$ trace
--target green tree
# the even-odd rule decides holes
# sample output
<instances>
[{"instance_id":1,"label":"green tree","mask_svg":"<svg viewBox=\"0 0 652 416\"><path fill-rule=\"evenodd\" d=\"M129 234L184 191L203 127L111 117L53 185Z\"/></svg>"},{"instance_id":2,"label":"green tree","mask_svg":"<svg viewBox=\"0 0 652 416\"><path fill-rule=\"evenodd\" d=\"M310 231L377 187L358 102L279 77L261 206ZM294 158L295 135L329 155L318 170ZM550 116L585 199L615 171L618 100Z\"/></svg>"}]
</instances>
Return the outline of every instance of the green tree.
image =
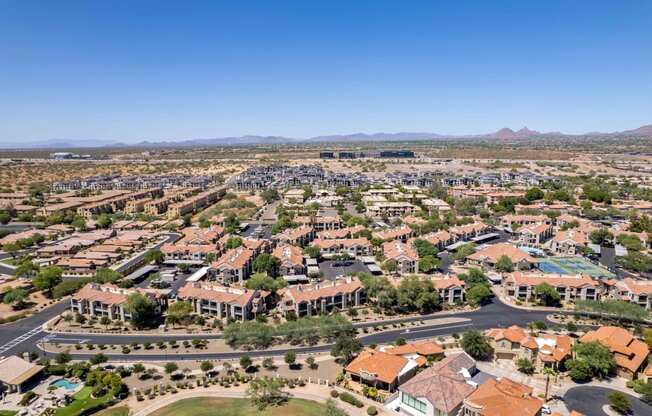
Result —
<instances>
[{"instance_id":1,"label":"green tree","mask_svg":"<svg viewBox=\"0 0 652 416\"><path fill-rule=\"evenodd\" d=\"M472 268L466 273L461 274L458 276L460 280L462 280L465 284L467 291L477 285L483 285L488 286L489 282L486 276L481 270L476 268Z\"/></svg>"},{"instance_id":2,"label":"green tree","mask_svg":"<svg viewBox=\"0 0 652 416\"><path fill-rule=\"evenodd\" d=\"M628 414L631 410L631 406L629 398L623 393L618 391L614 391L608 394L608 398L612 409L621 414Z\"/></svg>"},{"instance_id":3,"label":"green tree","mask_svg":"<svg viewBox=\"0 0 652 416\"><path fill-rule=\"evenodd\" d=\"M131 321L134 326L138 328L150 327L154 325L157 321L158 316L157 312L156 303L150 298L139 293L135 293L128 296L126 301L125 308L131 315Z\"/></svg>"},{"instance_id":4,"label":"green tree","mask_svg":"<svg viewBox=\"0 0 652 416\"><path fill-rule=\"evenodd\" d=\"M171 374L177 371L179 367L178 366L175 362L167 362L164 367L164 369L165 373L170 374Z\"/></svg>"},{"instance_id":5,"label":"green tree","mask_svg":"<svg viewBox=\"0 0 652 416\"><path fill-rule=\"evenodd\" d=\"M13 257L15 257L16 253L21 250L20 244L19 246L17 243L7 243L2 246L2 250L9 254Z\"/></svg>"},{"instance_id":6,"label":"green tree","mask_svg":"<svg viewBox=\"0 0 652 416\"><path fill-rule=\"evenodd\" d=\"M184 228L185 227L190 227L192 224L192 215L190 214L185 214L182 218Z\"/></svg>"},{"instance_id":7,"label":"green tree","mask_svg":"<svg viewBox=\"0 0 652 416\"><path fill-rule=\"evenodd\" d=\"M489 357L492 353L492 349L486 337L478 331L474 330L464 333L461 344L465 352L475 359L483 360Z\"/></svg>"},{"instance_id":8,"label":"green tree","mask_svg":"<svg viewBox=\"0 0 652 416\"><path fill-rule=\"evenodd\" d=\"M32 276L39 271L39 266L34 263L30 260L25 260L20 263L16 268L14 273L16 277L28 277Z\"/></svg>"},{"instance_id":9,"label":"green tree","mask_svg":"<svg viewBox=\"0 0 652 416\"><path fill-rule=\"evenodd\" d=\"M275 189L271 188L267 189L261 193L261 196L265 202L265 203L269 203L280 199L279 192Z\"/></svg>"},{"instance_id":10,"label":"green tree","mask_svg":"<svg viewBox=\"0 0 652 416\"><path fill-rule=\"evenodd\" d=\"M207 373L213 370L214 366L212 362L208 361L204 361L200 364L200 368L202 372Z\"/></svg>"},{"instance_id":11,"label":"green tree","mask_svg":"<svg viewBox=\"0 0 652 416\"><path fill-rule=\"evenodd\" d=\"M528 190L525 195L525 199L529 201L533 201L540 200L544 198L544 193L540 188L535 187L528 189Z\"/></svg>"},{"instance_id":12,"label":"green tree","mask_svg":"<svg viewBox=\"0 0 652 416\"><path fill-rule=\"evenodd\" d=\"M503 272L511 272L515 269L513 263L509 257L505 255L501 255L495 265L496 270Z\"/></svg>"},{"instance_id":13,"label":"green tree","mask_svg":"<svg viewBox=\"0 0 652 416\"><path fill-rule=\"evenodd\" d=\"M331 350L331 355L334 357L340 358L344 364L350 363L353 359L362 349L362 345L358 339L349 335L342 334L337 337L334 345Z\"/></svg>"},{"instance_id":14,"label":"green tree","mask_svg":"<svg viewBox=\"0 0 652 416\"><path fill-rule=\"evenodd\" d=\"M274 275L280 263L279 259L267 253L260 253L255 259L253 263L253 271L257 273L265 273L271 276Z\"/></svg>"},{"instance_id":15,"label":"green tree","mask_svg":"<svg viewBox=\"0 0 652 416\"><path fill-rule=\"evenodd\" d=\"M245 371L246 371L251 367L252 363L252 359L248 356L244 355L245 356L241 356L239 361L241 368Z\"/></svg>"},{"instance_id":16,"label":"green tree","mask_svg":"<svg viewBox=\"0 0 652 416\"><path fill-rule=\"evenodd\" d=\"M282 391L283 381L279 379L264 377L266 378L256 378L250 381L246 393L254 405L261 411L270 406L277 406L286 402L288 398L288 394Z\"/></svg>"},{"instance_id":17,"label":"green tree","mask_svg":"<svg viewBox=\"0 0 652 416\"><path fill-rule=\"evenodd\" d=\"M163 263L165 259L165 255L158 249L154 249L156 250L151 250L147 252L144 258L145 263L150 263L154 262L155 264L159 265Z\"/></svg>"},{"instance_id":18,"label":"green tree","mask_svg":"<svg viewBox=\"0 0 652 416\"><path fill-rule=\"evenodd\" d=\"M433 256L425 256L420 259L418 263L419 270L423 273L427 273L431 271L441 267L441 261L437 258Z\"/></svg>"},{"instance_id":19,"label":"green tree","mask_svg":"<svg viewBox=\"0 0 652 416\"><path fill-rule=\"evenodd\" d=\"M182 301L178 301L171 304L168 308L166 318L166 322L172 325L187 322L191 315L193 310L192 305L188 302Z\"/></svg>"},{"instance_id":20,"label":"green tree","mask_svg":"<svg viewBox=\"0 0 652 416\"><path fill-rule=\"evenodd\" d=\"M567 364L571 378L576 381L586 381L593 377L604 378L615 372L616 365L612 353L608 348L597 342L577 343L573 348L575 355L575 359L569 361Z\"/></svg>"},{"instance_id":21,"label":"green tree","mask_svg":"<svg viewBox=\"0 0 652 416\"><path fill-rule=\"evenodd\" d=\"M304 253L304 254L311 258L319 258L320 254L320 250L319 247L314 246L310 246L303 249Z\"/></svg>"},{"instance_id":22,"label":"green tree","mask_svg":"<svg viewBox=\"0 0 652 416\"><path fill-rule=\"evenodd\" d=\"M25 300L27 299L28 293L25 289L21 288L14 288L5 292L3 298L3 303L12 305L16 309L22 309L25 304Z\"/></svg>"},{"instance_id":23,"label":"green tree","mask_svg":"<svg viewBox=\"0 0 652 416\"><path fill-rule=\"evenodd\" d=\"M49 266L40 270L36 277L33 279L32 283L35 289L44 291L51 296L53 288L59 284L62 280L63 270L59 267L53 266Z\"/></svg>"},{"instance_id":24,"label":"green tree","mask_svg":"<svg viewBox=\"0 0 652 416\"><path fill-rule=\"evenodd\" d=\"M644 246L641 240L638 236L634 235L624 234L620 234L616 239L617 242L624 247L629 251L634 251L638 252L644 249Z\"/></svg>"},{"instance_id":25,"label":"green tree","mask_svg":"<svg viewBox=\"0 0 652 416\"><path fill-rule=\"evenodd\" d=\"M252 275L249 279L245 281L245 287L249 289L256 290L263 290L273 292L275 292L287 285L286 281L280 278L276 279L267 275L263 273L257 273Z\"/></svg>"},{"instance_id":26,"label":"green tree","mask_svg":"<svg viewBox=\"0 0 652 416\"><path fill-rule=\"evenodd\" d=\"M291 368L295 365L296 361L296 355L293 351L289 351L285 353L284 358L285 363Z\"/></svg>"},{"instance_id":27,"label":"green tree","mask_svg":"<svg viewBox=\"0 0 652 416\"><path fill-rule=\"evenodd\" d=\"M491 297L492 293L488 286L481 284L473 286L468 290L466 292L466 298L469 303L475 305L481 305L487 302Z\"/></svg>"},{"instance_id":28,"label":"green tree","mask_svg":"<svg viewBox=\"0 0 652 416\"><path fill-rule=\"evenodd\" d=\"M80 216L75 216L71 224L76 230L80 231L84 231L87 229L87 225L86 220L84 217Z\"/></svg>"},{"instance_id":29,"label":"green tree","mask_svg":"<svg viewBox=\"0 0 652 416\"><path fill-rule=\"evenodd\" d=\"M419 257L424 257L429 256L436 257L439 252L436 246L428 241L423 239L416 239L413 244L418 253Z\"/></svg>"},{"instance_id":30,"label":"green tree","mask_svg":"<svg viewBox=\"0 0 652 416\"><path fill-rule=\"evenodd\" d=\"M535 367L531 360L527 358L523 357L524 358L520 358L516 361L516 365L519 371L525 374L533 374L535 370Z\"/></svg>"},{"instance_id":31,"label":"green tree","mask_svg":"<svg viewBox=\"0 0 652 416\"><path fill-rule=\"evenodd\" d=\"M4 224L2 225L8 224L11 220L12 217L11 216L8 212L3 210L4 211L0 211L0 224Z\"/></svg>"},{"instance_id":32,"label":"green tree","mask_svg":"<svg viewBox=\"0 0 652 416\"><path fill-rule=\"evenodd\" d=\"M103 229L107 229L111 226L112 222L113 222L111 217L106 214L102 214L97 218L96 222L96 226L99 228Z\"/></svg>"},{"instance_id":33,"label":"green tree","mask_svg":"<svg viewBox=\"0 0 652 416\"><path fill-rule=\"evenodd\" d=\"M608 230L603 228L592 231L589 235L589 238L592 243L602 246L603 245L612 243L614 237L612 233Z\"/></svg>"},{"instance_id":34,"label":"green tree","mask_svg":"<svg viewBox=\"0 0 652 416\"><path fill-rule=\"evenodd\" d=\"M114 283L119 280L123 277L120 273L114 270L107 268L102 268L97 270L95 276L93 277L93 281L99 283L105 284L106 283Z\"/></svg>"},{"instance_id":35,"label":"green tree","mask_svg":"<svg viewBox=\"0 0 652 416\"><path fill-rule=\"evenodd\" d=\"M471 243L467 243L457 248L456 252L451 256L455 260L463 260L467 257L476 252L476 248L475 244Z\"/></svg>"},{"instance_id":36,"label":"green tree","mask_svg":"<svg viewBox=\"0 0 652 416\"><path fill-rule=\"evenodd\" d=\"M398 308L406 312L418 311L422 313L427 313L438 309L439 305L439 299L437 290L434 287L431 280L427 279L422 279L416 276L409 276L406 278L402 279L397 289L398 301Z\"/></svg>"},{"instance_id":37,"label":"green tree","mask_svg":"<svg viewBox=\"0 0 652 416\"><path fill-rule=\"evenodd\" d=\"M226 250L227 249L234 249L243 245L242 237L234 236L228 239L225 245Z\"/></svg>"},{"instance_id":38,"label":"green tree","mask_svg":"<svg viewBox=\"0 0 652 416\"><path fill-rule=\"evenodd\" d=\"M534 292L535 294L545 306L559 306L561 301L561 297L557 290L549 284L545 282L543 282L534 287Z\"/></svg>"}]
</instances>

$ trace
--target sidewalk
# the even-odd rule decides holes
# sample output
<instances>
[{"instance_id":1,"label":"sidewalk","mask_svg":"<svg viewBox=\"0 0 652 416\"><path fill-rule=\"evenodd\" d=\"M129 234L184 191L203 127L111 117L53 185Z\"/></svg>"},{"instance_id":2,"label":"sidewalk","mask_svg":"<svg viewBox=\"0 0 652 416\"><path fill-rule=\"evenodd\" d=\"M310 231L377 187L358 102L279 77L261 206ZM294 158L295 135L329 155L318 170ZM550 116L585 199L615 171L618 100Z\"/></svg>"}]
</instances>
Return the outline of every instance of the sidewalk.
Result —
<instances>
[{"instance_id":1,"label":"sidewalk","mask_svg":"<svg viewBox=\"0 0 652 416\"><path fill-rule=\"evenodd\" d=\"M227 389L217 386L212 386L208 388L195 390L157 398L153 403L143 402L137 402L133 397L120 404L126 404L134 411L131 416L146 416L156 411L177 401L190 398L205 397L246 398L246 385L241 385ZM303 387L298 387L288 392L291 398L297 398L325 403L330 397L330 391L334 388L310 384ZM380 403L373 402L356 394L356 397L365 403L365 407L359 409L340 400L335 399L337 406L345 411L349 416L365 416L367 407L371 405L375 406L379 411L378 415L389 415L385 411ZM337 391L345 391L338 388Z\"/></svg>"}]
</instances>

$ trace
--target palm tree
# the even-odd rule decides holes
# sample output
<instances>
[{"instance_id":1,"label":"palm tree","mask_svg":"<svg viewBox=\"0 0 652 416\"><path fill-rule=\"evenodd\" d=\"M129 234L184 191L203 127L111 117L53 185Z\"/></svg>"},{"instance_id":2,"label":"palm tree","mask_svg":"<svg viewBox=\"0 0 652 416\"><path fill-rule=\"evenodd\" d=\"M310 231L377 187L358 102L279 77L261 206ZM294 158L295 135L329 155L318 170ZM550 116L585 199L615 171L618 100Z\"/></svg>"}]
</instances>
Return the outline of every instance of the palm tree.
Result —
<instances>
[{"instance_id":1,"label":"palm tree","mask_svg":"<svg viewBox=\"0 0 652 416\"><path fill-rule=\"evenodd\" d=\"M557 370L551 367L544 367L542 371L543 374L546 375L546 384L544 400L547 401L548 399L549 388L550 376L556 376L557 374Z\"/></svg>"}]
</instances>

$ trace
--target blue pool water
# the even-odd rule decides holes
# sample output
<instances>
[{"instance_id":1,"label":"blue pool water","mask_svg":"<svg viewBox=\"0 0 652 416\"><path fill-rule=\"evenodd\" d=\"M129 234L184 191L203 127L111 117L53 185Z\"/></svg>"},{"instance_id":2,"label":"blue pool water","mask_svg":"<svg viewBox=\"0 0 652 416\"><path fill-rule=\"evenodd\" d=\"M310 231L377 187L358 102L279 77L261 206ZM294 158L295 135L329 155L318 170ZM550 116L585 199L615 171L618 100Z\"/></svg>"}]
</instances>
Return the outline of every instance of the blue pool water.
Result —
<instances>
[{"instance_id":1,"label":"blue pool water","mask_svg":"<svg viewBox=\"0 0 652 416\"><path fill-rule=\"evenodd\" d=\"M66 379L60 379L51 383L50 385L60 388L63 388L67 390L73 390L77 388L79 384L77 383L73 383Z\"/></svg>"}]
</instances>

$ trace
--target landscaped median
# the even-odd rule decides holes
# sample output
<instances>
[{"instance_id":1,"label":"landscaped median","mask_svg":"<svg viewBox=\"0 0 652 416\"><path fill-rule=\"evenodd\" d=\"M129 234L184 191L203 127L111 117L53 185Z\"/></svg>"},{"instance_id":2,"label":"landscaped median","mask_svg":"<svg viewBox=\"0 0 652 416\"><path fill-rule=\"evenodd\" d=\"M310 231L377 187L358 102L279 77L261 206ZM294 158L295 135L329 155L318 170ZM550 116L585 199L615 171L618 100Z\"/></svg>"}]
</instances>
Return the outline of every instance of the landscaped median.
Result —
<instances>
[{"instance_id":1,"label":"landscaped median","mask_svg":"<svg viewBox=\"0 0 652 416\"><path fill-rule=\"evenodd\" d=\"M60 343L56 340L38 345L42 350L54 354L66 352L79 357L88 357L99 354L103 354L112 358L119 357L123 359L155 357L159 360L164 356L172 361L194 356L205 356L212 353L218 355L223 354L246 353L254 349L263 350L267 355L282 354L289 349L304 347L328 347L342 330L341 326L331 327L329 333L327 327L310 327L299 324L282 327L283 332L275 332L270 328L263 333L264 324L251 323L237 324L232 328L233 334L226 334L224 339L163 340L151 342L114 344L95 344L87 342L82 344L77 341L73 343ZM449 325L462 326L470 325L471 319L450 316L409 322L379 324L373 328L356 329L346 326L344 333L351 334L351 330L360 338L383 332L400 331L410 332L424 326L432 327Z\"/></svg>"}]
</instances>

